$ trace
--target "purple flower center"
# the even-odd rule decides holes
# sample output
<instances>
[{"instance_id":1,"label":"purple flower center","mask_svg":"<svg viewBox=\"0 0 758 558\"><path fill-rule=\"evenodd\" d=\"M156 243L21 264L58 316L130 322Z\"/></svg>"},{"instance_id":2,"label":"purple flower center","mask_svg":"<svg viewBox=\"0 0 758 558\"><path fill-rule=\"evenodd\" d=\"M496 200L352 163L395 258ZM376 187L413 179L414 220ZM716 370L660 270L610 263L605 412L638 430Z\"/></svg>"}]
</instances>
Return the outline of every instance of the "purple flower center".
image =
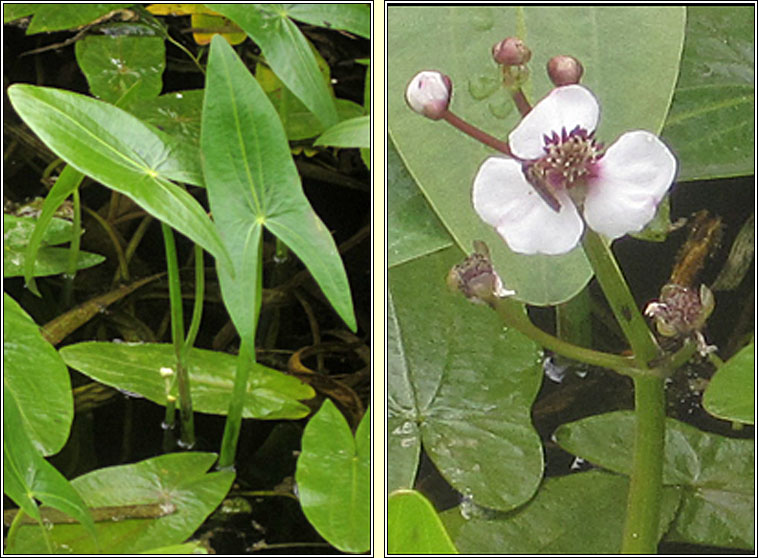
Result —
<instances>
[{"instance_id":1,"label":"purple flower center","mask_svg":"<svg viewBox=\"0 0 758 558\"><path fill-rule=\"evenodd\" d=\"M576 185L584 184L587 179L597 176L597 163L602 156L601 150L603 146L595 140L594 133L577 126L568 133L564 127L560 134L553 132L552 136L543 135L545 155L536 160L525 163L524 172L527 179L538 191L545 188L551 191L562 189L568 189Z\"/></svg>"}]
</instances>

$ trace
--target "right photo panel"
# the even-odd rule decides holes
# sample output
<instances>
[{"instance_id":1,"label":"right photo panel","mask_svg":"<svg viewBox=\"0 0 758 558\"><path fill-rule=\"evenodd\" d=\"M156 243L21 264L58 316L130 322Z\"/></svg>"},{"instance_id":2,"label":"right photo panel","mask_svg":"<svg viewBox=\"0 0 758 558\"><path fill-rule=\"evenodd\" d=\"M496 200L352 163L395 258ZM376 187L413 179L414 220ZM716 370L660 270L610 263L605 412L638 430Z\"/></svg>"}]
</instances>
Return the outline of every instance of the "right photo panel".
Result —
<instances>
[{"instance_id":1,"label":"right photo panel","mask_svg":"<svg viewBox=\"0 0 758 558\"><path fill-rule=\"evenodd\" d=\"M755 348L754 5L710 6L412 6L386 3L387 208L386 547L389 554L688 554L753 554L755 546Z\"/></svg>"}]
</instances>

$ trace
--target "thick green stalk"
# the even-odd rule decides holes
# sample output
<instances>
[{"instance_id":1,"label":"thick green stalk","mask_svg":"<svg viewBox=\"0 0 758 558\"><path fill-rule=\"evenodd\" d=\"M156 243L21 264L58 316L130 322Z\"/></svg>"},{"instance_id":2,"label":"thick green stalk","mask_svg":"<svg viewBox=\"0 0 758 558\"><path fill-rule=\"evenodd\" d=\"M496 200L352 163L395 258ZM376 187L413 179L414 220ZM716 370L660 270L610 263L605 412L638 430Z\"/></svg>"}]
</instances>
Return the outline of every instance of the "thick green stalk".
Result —
<instances>
[{"instance_id":1,"label":"thick green stalk","mask_svg":"<svg viewBox=\"0 0 758 558\"><path fill-rule=\"evenodd\" d=\"M259 237L257 255L257 270L253 284L245 287L251 289L254 302L253 307L254 314L251 331L241 333L241 343L237 361L237 368L226 422L223 436L218 465L218 469L228 469L233 467L239 435L241 427L242 417L247 391L248 376L256 361L255 346L255 340L260 314L262 295L262 270L263 266L262 237Z\"/></svg>"},{"instance_id":2,"label":"thick green stalk","mask_svg":"<svg viewBox=\"0 0 758 558\"><path fill-rule=\"evenodd\" d=\"M172 339L176 356L176 378L178 388L181 428L180 444L186 448L191 448L195 444L193 414L192 407L189 376L183 350L184 340L184 331L181 286L176 249L172 229L166 224L162 222L162 228L166 253L169 287L169 293L171 313Z\"/></svg>"},{"instance_id":3,"label":"thick green stalk","mask_svg":"<svg viewBox=\"0 0 758 558\"><path fill-rule=\"evenodd\" d=\"M588 229L585 234L583 243L585 251L612 310L633 351L636 362L643 374L634 376L636 420L633 466L630 479L626 518L622 542L622 552L634 554L653 554L657 552L660 506L662 495L662 465L664 456L665 420L664 375L651 370L650 365L659 355L659 349L652 334L640 312L610 248L598 234Z\"/></svg>"},{"instance_id":4,"label":"thick green stalk","mask_svg":"<svg viewBox=\"0 0 758 558\"><path fill-rule=\"evenodd\" d=\"M218 465L219 470L233 467L240 430L249 373L254 365L254 353L250 349L248 340L243 340L241 344L239 354L237 358L237 366L229 410L225 426L222 442Z\"/></svg>"},{"instance_id":5,"label":"thick green stalk","mask_svg":"<svg viewBox=\"0 0 758 558\"><path fill-rule=\"evenodd\" d=\"M659 537L660 507L662 495L662 479L665 433L665 411L664 378L652 375L634 377L636 417L633 466L629 487L626 518L622 542L622 554L656 554Z\"/></svg>"}]
</instances>

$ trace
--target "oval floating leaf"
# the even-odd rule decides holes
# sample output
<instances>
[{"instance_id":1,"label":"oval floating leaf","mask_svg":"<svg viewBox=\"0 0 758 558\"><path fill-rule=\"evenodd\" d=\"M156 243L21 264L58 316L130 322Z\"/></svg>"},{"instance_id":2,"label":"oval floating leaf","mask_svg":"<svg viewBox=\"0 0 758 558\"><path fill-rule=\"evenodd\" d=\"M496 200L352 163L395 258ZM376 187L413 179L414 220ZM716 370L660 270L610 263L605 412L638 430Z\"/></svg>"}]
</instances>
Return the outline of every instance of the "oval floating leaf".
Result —
<instances>
[{"instance_id":1,"label":"oval floating leaf","mask_svg":"<svg viewBox=\"0 0 758 558\"><path fill-rule=\"evenodd\" d=\"M358 427L354 437L345 418L331 401L327 399L305 428L302 439L302 451L298 459L295 478L303 511L310 522L322 536L339 549L348 552L361 553L369 550L371 529L371 482L370 411L366 412Z\"/></svg>"},{"instance_id":2,"label":"oval floating leaf","mask_svg":"<svg viewBox=\"0 0 758 558\"><path fill-rule=\"evenodd\" d=\"M165 43L161 37L121 35L87 35L81 40L77 41L75 49L77 63L87 79L91 94L113 104L128 95L130 103L142 99L150 99L158 96L163 86L162 75L165 68Z\"/></svg>"},{"instance_id":3,"label":"oval floating leaf","mask_svg":"<svg viewBox=\"0 0 758 558\"><path fill-rule=\"evenodd\" d=\"M93 342L87 342L67 346L61 349L60 354L68 365L104 384L141 395L160 405L166 405L165 381L159 372L162 367L171 368L175 366L176 358L173 346L169 344L140 344ZM246 402L243 413L244 417L264 419L293 419L305 417L310 409L297 401L315 397L312 388L293 377L256 363L249 377ZM227 413L238 358L231 354L192 348L188 358L193 407L195 411L223 415Z\"/></svg>"}]
</instances>

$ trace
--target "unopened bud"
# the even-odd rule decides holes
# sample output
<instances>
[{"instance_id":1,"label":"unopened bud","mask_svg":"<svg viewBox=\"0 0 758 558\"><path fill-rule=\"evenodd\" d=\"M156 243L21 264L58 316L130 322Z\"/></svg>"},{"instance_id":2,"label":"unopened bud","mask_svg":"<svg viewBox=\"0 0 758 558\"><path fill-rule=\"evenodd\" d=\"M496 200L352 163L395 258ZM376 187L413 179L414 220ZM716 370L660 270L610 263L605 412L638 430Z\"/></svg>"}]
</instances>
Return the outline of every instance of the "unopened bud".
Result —
<instances>
[{"instance_id":1,"label":"unopened bud","mask_svg":"<svg viewBox=\"0 0 758 558\"><path fill-rule=\"evenodd\" d=\"M557 86L570 85L579 83L583 74L583 66L576 58L566 55L560 55L550 59L547 65L547 73L552 82Z\"/></svg>"},{"instance_id":2,"label":"unopened bud","mask_svg":"<svg viewBox=\"0 0 758 558\"><path fill-rule=\"evenodd\" d=\"M508 37L493 46L492 53L495 62L501 65L514 66L527 64L531 58L531 50L524 44L522 40L516 37Z\"/></svg>"},{"instance_id":3,"label":"unopened bud","mask_svg":"<svg viewBox=\"0 0 758 558\"><path fill-rule=\"evenodd\" d=\"M439 72L433 71L422 71L415 75L408 85L406 91L406 101L412 110L429 118L435 120L441 119L447 112L452 93L452 83L449 77Z\"/></svg>"}]
</instances>

